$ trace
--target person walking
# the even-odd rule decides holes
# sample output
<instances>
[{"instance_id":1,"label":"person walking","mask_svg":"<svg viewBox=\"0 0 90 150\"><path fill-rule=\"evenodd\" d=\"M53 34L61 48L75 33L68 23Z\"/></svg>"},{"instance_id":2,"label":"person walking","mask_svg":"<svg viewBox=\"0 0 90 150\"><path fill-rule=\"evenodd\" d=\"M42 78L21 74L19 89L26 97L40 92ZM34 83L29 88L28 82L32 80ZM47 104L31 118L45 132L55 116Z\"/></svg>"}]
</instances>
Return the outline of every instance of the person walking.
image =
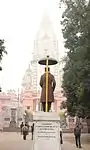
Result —
<instances>
[{"instance_id":1,"label":"person walking","mask_svg":"<svg viewBox=\"0 0 90 150\"><path fill-rule=\"evenodd\" d=\"M80 129L79 125L76 125L75 129L74 127L74 132L76 144L77 149L78 147L81 148L81 127Z\"/></svg>"},{"instance_id":2,"label":"person walking","mask_svg":"<svg viewBox=\"0 0 90 150\"><path fill-rule=\"evenodd\" d=\"M28 129L27 124L25 124L22 129L23 135L23 140L26 140L26 136L28 135Z\"/></svg>"},{"instance_id":3,"label":"person walking","mask_svg":"<svg viewBox=\"0 0 90 150\"><path fill-rule=\"evenodd\" d=\"M22 129L24 125L23 121L20 125L21 133L22 136Z\"/></svg>"}]
</instances>

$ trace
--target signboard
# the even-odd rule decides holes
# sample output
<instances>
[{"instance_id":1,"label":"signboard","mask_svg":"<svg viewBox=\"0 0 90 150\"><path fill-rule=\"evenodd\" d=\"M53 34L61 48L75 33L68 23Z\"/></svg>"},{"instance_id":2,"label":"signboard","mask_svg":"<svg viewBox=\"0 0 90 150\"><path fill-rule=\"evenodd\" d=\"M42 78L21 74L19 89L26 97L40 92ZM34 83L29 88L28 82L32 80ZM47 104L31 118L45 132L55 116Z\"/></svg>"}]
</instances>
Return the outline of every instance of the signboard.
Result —
<instances>
[{"instance_id":1,"label":"signboard","mask_svg":"<svg viewBox=\"0 0 90 150\"><path fill-rule=\"evenodd\" d=\"M39 140L39 139L44 140L56 140L58 137L58 123L57 122L45 121L46 122L42 121L38 121L40 122L36 122L35 125L35 130L36 130L35 134L36 134L35 138Z\"/></svg>"}]
</instances>

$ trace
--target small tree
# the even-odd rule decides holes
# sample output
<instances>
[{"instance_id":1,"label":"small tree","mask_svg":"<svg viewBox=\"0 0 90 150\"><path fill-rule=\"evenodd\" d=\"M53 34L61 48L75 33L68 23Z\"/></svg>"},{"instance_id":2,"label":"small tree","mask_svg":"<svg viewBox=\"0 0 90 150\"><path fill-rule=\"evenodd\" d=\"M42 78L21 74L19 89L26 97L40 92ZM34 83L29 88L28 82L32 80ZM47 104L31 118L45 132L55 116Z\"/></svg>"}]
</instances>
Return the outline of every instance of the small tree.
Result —
<instances>
[{"instance_id":1,"label":"small tree","mask_svg":"<svg viewBox=\"0 0 90 150\"><path fill-rule=\"evenodd\" d=\"M0 62L1 62L4 54L7 54L7 51L5 49L4 42L5 41L0 39ZM0 71L2 71L2 67L0 65ZM0 88L0 93L2 90L0 86Z\"/></svg>"},{"instance_id":2,"label":"small tree","mask_svg":"<svg viewBox=\"0 0 90 150\"><path fill-rule=\"evenodd\" d=\"M6 52L4 44L5 41L0 39L0 62L2 59L4 54L7 54L7 50Z\"/></svg>"}]
</instances>

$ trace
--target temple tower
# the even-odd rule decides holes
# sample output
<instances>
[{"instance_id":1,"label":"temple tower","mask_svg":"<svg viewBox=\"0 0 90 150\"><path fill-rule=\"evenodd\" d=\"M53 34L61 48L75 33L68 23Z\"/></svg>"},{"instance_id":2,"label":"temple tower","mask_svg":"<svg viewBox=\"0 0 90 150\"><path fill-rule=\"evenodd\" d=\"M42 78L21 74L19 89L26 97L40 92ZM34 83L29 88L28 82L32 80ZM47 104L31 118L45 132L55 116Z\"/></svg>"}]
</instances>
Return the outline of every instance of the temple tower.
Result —
<instances>
[{"instance_id":1,"label":"temple tower","mask_svg":"<svg viewBox=\"0 0 90 150\"><path fill-rule=\"evenodd\" d=\"M58 44L58 40L56 38L52 24L51 20L50 19L47 15L44 15L42 20L41 23L40 28L36 36L36 38L34 42L34 44L33 59L31 63L32 67L32 87L34 91L38 91L40 89L39 82L41 74L45 73L44 72L44 67L46 66L42 66L38 64L38 60L39 60L46 57L48 54L49 56L49 57L53 58L59 61L59 55ZM60 88L59 74L59 70L60 66L58 63L57 65L53 66L50 67L51 73L54 74L57 84L56 89Z\"/></svg>"},{"instance_id":2,"label":"temple tower","mask_svg":"<svg viewBox=\"0 0 90 150\"><path fill-rule=\"evenodd\" d=\"M31 100L32 102L33 100L32 105L36 105L36 109L40 108L40 102L39 102L41 90L39 83L40 81L40 77L44 72L44 70L45 66L41 65L38 64L38 60L45 58L48 54L49 56L50 57L55 59L60 63L56 64L58 65L50 66L50 71L55 77L56 81L56 85L55 94L56 92L55 101L55 107L53 108L58 107L59 110L60 104L59 105L60 100L60 96L58 99L58 94L60 94L61 87L62 75L61 76L62 69L61 64L59 58L60 57L58 45L58 41L54 32L53 26L51 21L49 17L46 15L44 15L42 20L40 26L39 30L34 41L34 45L33 56L32 60L29 65L28 69L27 69L23 79L22 88L23 86L23 91L27 91L28 90L32 93L33 93L32 97L29 101L29 104Z\"/></svg>"},{"instance_id":3,"label":"temple tower","mask_svg":"<svg viewBox=\"0 0 90 150\"><path fill-rule=\"evenodd\" d=\"M23 92L27 90L30 90L32 86L32 73L31 66L30 63L26 71L22 80L22 88Z\"/></svg>"}]
</instances>

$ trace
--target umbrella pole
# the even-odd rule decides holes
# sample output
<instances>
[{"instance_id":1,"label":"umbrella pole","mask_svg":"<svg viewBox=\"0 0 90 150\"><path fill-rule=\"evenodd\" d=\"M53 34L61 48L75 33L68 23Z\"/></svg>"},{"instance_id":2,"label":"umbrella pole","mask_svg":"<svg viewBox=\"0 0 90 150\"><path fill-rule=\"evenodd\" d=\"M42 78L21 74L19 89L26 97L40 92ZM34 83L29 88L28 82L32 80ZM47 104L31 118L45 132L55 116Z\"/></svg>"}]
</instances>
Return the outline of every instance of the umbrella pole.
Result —
<instances>
[{"instance_id":1,"label":"umbrella pole","mask_svg":"<svg viewBox=\"0 0 90 150\"><path fill-rule=\"evenodd\" d=\"M45 109L46 107L46 112L48 112L48 58L47 56L46 65L46 106Z\"/></svg>"}]
</instances>

